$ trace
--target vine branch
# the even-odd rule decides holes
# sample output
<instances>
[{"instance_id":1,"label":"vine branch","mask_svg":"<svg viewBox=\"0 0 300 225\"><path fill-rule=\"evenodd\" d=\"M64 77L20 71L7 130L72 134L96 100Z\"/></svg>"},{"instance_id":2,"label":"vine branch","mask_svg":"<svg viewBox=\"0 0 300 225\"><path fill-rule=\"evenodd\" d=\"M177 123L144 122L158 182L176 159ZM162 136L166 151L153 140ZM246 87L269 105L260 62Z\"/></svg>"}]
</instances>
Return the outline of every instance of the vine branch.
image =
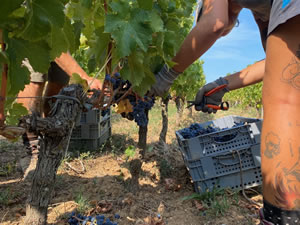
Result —
<instances>
[{"instance_id":1,"label":"vine branch","mask_svg":"<svg viewBox=\"0 0 300 225\"><path fill-rule=\"evenodd\" d=\"M6 64L4 64L2 74L2 78L0 94L0 127L4 127L5 116L4 111L4 107L6 95L7 81L7 77L8 65ZM3 40L2 35L2 30L0 30L0 38L1 50L4 51L5 51L6 47L6 45Z\"/></svg>"}]
</instances>

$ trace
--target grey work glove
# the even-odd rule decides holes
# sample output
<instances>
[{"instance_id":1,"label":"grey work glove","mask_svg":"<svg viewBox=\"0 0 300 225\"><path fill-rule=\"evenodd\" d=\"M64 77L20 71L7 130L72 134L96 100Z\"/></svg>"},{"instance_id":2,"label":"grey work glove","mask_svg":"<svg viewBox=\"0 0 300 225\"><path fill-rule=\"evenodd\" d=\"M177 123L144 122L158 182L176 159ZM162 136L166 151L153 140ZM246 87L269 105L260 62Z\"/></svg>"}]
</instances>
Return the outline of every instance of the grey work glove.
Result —
<instances>
[{"instance_id":1,"label":"grey work glove","mask_svg":"<svg viewBox=\"0 0 300 225\"><path fill-rule=\"evenodd\" d=\"M156 81L154 85L152 86L150 92L149 90L149 95L152 96L159 96L163 97L165 93L169 90L174 81L180 74L181 73L177 72L170 68L169 69L167 65L164 65L162 69L155 75Z\"/></svg>"},{"instance_id":2,"label":"grey work glove","mask_svg":"<svg viewBox=\"0 0 300 225\"><path fill-rule=\"evenodd\" d=\"M195 109L198 111L206 112L211 113L216 113L217 111L218 110L214 109L208 107L204 105L205 103L203 102L204 98L204 94L217 87L221 85L227 84L228 86L228 81L225 79L221 77L220 78L212 82L205 85L201 88L199 90L197 93L195 100ZM225 93L229 91L229 90L226 86L225 88L209 96L206 96L206 104L216 105L218 106L222 103L222 99Z\"/></svg>"}]
</instances>

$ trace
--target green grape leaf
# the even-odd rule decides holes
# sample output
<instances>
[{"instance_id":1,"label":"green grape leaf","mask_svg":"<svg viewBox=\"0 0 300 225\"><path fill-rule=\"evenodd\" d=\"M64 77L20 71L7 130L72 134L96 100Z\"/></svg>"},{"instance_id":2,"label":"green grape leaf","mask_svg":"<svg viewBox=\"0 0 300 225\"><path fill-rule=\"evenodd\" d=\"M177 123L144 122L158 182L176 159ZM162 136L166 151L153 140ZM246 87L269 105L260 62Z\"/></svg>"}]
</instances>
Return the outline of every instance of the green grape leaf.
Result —
<instances>
[{"instance_id":1,"label":"green grape leaf","mask_svg":"<svg viewBox=\"0 0 300 225\"><path fill-rule=\"evenodd\" d=\"M163 48L164 42L165 37L163 32L158 32L160 33L157 33L153 41L154 45L156 46L157 52L162 58L164 56L164 52Z\"/></svg>"},{"instance_id":2,"label":"green grape leaf","mask_svg":"<svg viewBox=\"0 0 300 225\"><path fill-rule=\"evenodd\" d=\"M60 56L62 52L67 52L69 48L69 43L65 34L64 30L61 28L53 27L51 31L51 34L49 38L48 39L48 43L51 49L50 54L51 59L55 59L55 58Z\"/></svg>"},{"instance_id":3,"label":"green grape leaf","mask_svg":"<svg viewBox=\"0 0 300 225\"><path fill-rule=\"evenodd\" d=\"M10 95L14 95L18 93L18 91L23 89L25 84L29 84L29 72L27 68L22 66L22 61L27 57L34 71L45 73L47 73L49 67L50 61L50 57L49 52L50 50L48 46L45 41L34 42L30 42L25 40L12 38L7 40L8 45L7 52L9 59L9 68L8 77L9 83L8 92Z\"/></svg>"},{"instance_id":4,"label":"green grape leaf","mask_svg":"<svg viewBox=\"0 0 300 225\"><path fill-rule=\"evenodd\" d=\"M75 38L75 32L74 28L71 23L70 19L66 18L65 23L63 30L65 34L65 36L68 42L68 47L69 47L68 49L71 54L75 52L75 50L79 47L76 47Z\"/></svg>"},{"instance_id":5,"label":"green grape leaf","mask_svg":"<svg viewBox=\"0 0 300 225\"><path fill-rule=\"evenodd\" d=\"M87 80L84 79L80 77L81 76L76 73L73 73L70 79L69 84L78 84L82 85L82 86L84 90L88 90L88 84Z\"/></svg>"},{"instance_id":6,"label":"green grape leaf","mask_svg":"<svg viewBox=\"0 0 300 225\"><path fill-rule=\"evenodd\" d=\"M28 113L27 109L22 105L24 104L16 103L11 104L13 105L6 106L6 121L5 121L7 125L17 125L19 123L19 119L23 116L27 115Z\"/></svg>"},{"instance_id":7,"label":"green grape leaf","mask_svg":"<svg viewBox=\"0 0 300 225\"><path fill-rule=\"evenodd\" d=\"M50 64L49 47L45 41L31 42L25 40L19 39L14 39L14 38L9 40L8 51L9 52L13 51L18 56L17 59L21 62L24 58L28 58L32 67L33 67L34 71L35 71L43 73L47 73ZM17 64L21 66L21 63Z\"/></svg>"},{"instance_id":8,"label":"green grape leaf","mask_svg":"<svg viewBox=\"0 0 300 225\"><path fill-rule=\"evenodd\" d=\"M104 33L104 27L97 29L95 32L96 35L95 40L91 41L90 44L91 47L90 54L95 56L96 63L97 61L100 68L104 63L105 59L107 55L107 51L108 45L111 39L110 36L110 34L106 33Z\"/></svg>"},{"instance_id":9,"label":"green grape leaf","mask_svg":"<svg viewBox=\"0 0 300 225\"><path fill-rule=\"evenodd\" d=\"M152 10L153 6L153 0L138 0L138 4L140 8L147 10Z\"/></svg>"},{"instance_id":10,"label":"green grape leaf","mask_svg":"<svg viewBox=\"0 0 300 225\"><path fill-rule=\"evenodd\" d=\"M130 10L131 10L130 6L131 5L126 2L122 1L118 2L114 2L110 3L110 6L113 11L114 12L118 14L121 18L124 18L130 14Z\"/></svg>"},{"instance_id":11,"label":"green grape leaf","mask_svg":"<svg viewBox=\"0 0 300 225\"><path fill-rule=\"evenodd\" d=\"M25 67L21 67L21 63L20 60L17 59L17 55L14 54L16 53L11 53L13 54L9 54L10 59L10 63L8 66L8 72L7 95L10 96L16 96L21 89L22 91L27 83L28 85L30 81L29 72Z\"/></svg>"},{"instance_id":12,"label":"green grape leaf","mask_svg":"<svg viewBox=\"0 0 300 225\"><path fill-rule=\"evenodd\" d=\"M139 95L144 96L146 93L155 82L156 81L155 78L154 74L149 69L145 67L144 69L145 75L146 75L142 81L139 86L135 86L134 85L133 90L139 94Z\"/></svg>"},{"instance_id":13,"label":"green grape leaf","mask_svg":"<svg viewBox=\"0 0 300 225\"><path fill-rule=\"evenodd\" d=\"M93 1L91 0L81 0L82 7L83 5L85 8L90 9L92 7Z\"/></svg>"},{"instance_id":14,"label":"green grape leaf","mask_svg":"<svg viewBox=\"0 0 300 225\"><path fill-rule=\"evenodd\" d=\"M80 47L80 42L81 32L84 27L84 25L81 21L77 21L72 24L74 30L75 42L74 49L78 49L79 45Z\"/></svg>"},{"instance_id":15,"label":"green grape leaf","mask_svg":"<svg viewBox=\"0 0 300 225\"><path fill-rule=\"evenodd\" d=\"M64 9L64 5L58 0L44 1L46 0L32 0L29 4L28 14L26 14L27 20L26 26L20 36L27 40L39 40L46 36L51 30L51 27L56 27L61 28L64 26L65 18Z\"/></svg>"},{"instance_id":16,"label":"green grape leaf","mask_svg":"<svg viewBox=\"0 0 300 225\"><path fill-rule=\"evenodd\" d=\"M122 57L128 56L139 46L143 51L147 51L148 47L152 40L152 30L147 24L149 21L149 17L145 15L145 11L138 9L134 9L131 13L126 15L126 17L122 17L121 14L111 14L107 15L106 19L105 32L110 32L112 36L116 42L118 56Z\"/></svg>"},{"instance_id":17,"label":"green grape leaf","mask_svg":"<svg viewBox=\"0 0 300 225\"><path fill-rule=\"evenodd\" d=\"M123 79L128 80L130 80L134 86L139 86L145 76L144 67L144 57L143 53L139 51L140 52L135 52L131 54L128 58L128 62L124 67L121 72Z\"/></svg>"},{"instance_id":18,"label":"green grape leaf","mask_svg":"<svg viewBox=\"0 0 300 225\"><path fill-rule=\"evenodd\" d=\"M128 159L134 157L136 153L136 148L133 146L129 146L125 151L126 158Z\"/></svg>"},{"instance_id":19,"label":"green grape leaf","mask_svg":"<svg viewBox=\"0 0 300 225\"><path fill-rule=\"evenodd\" d=\"M162 32L164 29L164 24L162 20L158 14L154 11L152 11L150 15L151 19L150 24L151 27L154 32Z\"/></svg>"},{"instance_id":20,"label":"green grape leaf","mask_svg":"<svg viewBox=\"0 0 300 225\"><path fill-rule=\"evenodd\" d=\"M164 32L164 40L168 40L166 41L164 41L163 49L164 55L165 57L169 58L173 57L176 53L176 50L179 45L177 41L178 41L178 38L175 33L171 31L166 31L168 32Z\"/></svg>"},{"instance_id":21,"label":"green grape leaf","mask_svg":"<svg viewBox=\"0 0 300 225\"><path fill-rule=\"evenodd\" d=\"M165 11L168 9L168 1L164 0L157 0L158 3L161 8Z\"/></svg>"},{"instance_id":22,"label":"green grape leaf","mask_svg":"<svg viewBox=\"0 0 300 225\"><path fill-rule=\"evenodd\" d=\"M91 57L88 61L88 66L87 64L89 73L93 73L96 69L97 65L96 58L95 57Z\"/></svg>"},{"instance_id":23,"label":"green grape leaf","mask_svg":"<svg viewBox=\"0 0 300 225\"><path fill-rule=\"evenodd\" d=\"M13 18L23 18L26 12L26 8L23 6L17 9L12 13L10 17Z\"/></svg>"},{"instance_id":24,"label":"green grape leaf","mask_svg":"<svg viewBox=\"0 0 300 225\"><path fill-rule=\"evenodd\" d=\"M0 15L0 28L1 26L1 25L7 22L8 18L13 11L20 7L24 0L1 0Z\"/></svg>"},{"instance_id":25,"label":"green grape leaf","mask_svg":"<svg viewBox=\"0 0 300 225\"><path fill-rule=\"evenodd\" d=\"M122 74L122 78L125 80L130 80L133 85L133 89L142 96L144 95L151 85L155 82L155 78L153 73L151 72L146 60L143 52L139 51L131 54L128 58L128 62L122 69L120 73Z\"/></svg>"}]
</instances>

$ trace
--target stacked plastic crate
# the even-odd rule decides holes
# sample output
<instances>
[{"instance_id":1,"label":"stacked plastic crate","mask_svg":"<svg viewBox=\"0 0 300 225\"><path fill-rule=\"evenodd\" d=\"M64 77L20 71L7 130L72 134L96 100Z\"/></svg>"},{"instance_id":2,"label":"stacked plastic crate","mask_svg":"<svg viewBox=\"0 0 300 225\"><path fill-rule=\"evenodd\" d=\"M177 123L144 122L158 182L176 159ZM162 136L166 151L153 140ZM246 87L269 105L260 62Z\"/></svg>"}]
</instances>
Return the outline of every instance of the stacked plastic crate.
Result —
<instances>
[{"instance_id":1,"label":"stacked plastic crate","mask_svg":"<svg viewBox=\"0 0 300 225\"><path fill-rule=\"evenodd\" d=\"M82 112L80 120L78 126L74 127L71 137L69 147L69 152L79 151L80 152L97 150L102 144L106 142L111 135L111 114L110 110L102 111L98 109L93 109L86 112Z\"/></svg>"},{"instance_id":2,"label":"stacked plastic crate","mask_svg":"<svg viewBox=\"0 0 300 225\"><path fill-rule=\"evenodd\" d=\"M203 128L210 126L218 128L218 131L197 136L186 140L182 135L182 130L176 131L176 135L185 164L192 178L196 192L201 193L206 191L210 191L214 188L228 188L235 189L248 188L260 185L262 181L260 166L261 166L260 147L260 139L262 120L235 116L229 116L200 124Z\"/></svg>"}]
</instances>

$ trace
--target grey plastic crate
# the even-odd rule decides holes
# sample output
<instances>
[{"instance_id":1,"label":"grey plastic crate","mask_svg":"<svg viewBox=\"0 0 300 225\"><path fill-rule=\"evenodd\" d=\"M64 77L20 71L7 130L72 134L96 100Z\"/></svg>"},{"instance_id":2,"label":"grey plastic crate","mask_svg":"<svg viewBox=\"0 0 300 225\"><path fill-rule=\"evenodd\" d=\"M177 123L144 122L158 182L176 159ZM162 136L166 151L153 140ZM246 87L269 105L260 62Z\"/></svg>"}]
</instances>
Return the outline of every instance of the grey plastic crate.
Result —
<instances>
[{"instance_id":1,"label":"grey plastic crate","mask_svg":"<svg viewBox=\"0 0 300 225\"><path fill-rule=\"evenodd\" d=\"M242 189L240 174L236 174L235 176L231 175L227 175L220 178L212 178L207 180L201 181L195 181L194 184L194 188L197 193L202 193L206 191L211 191L215 188L229 188L233 190L237 190ZM262 177L260 168L254 168L256 169L251 169L244 171L243 172L243 181L244 187L245 189L254 187L258 186L262 184Z\"/></svg>"},{"instance_id":2,"label":"grey plastic crate","mask_svg":"<svg viewBox=\"0 0 300 225\"><path fill-rule=\"evenodd\" d=\"M111 127L108 128L108 129L104 131L98 141L98 145L100 146L106 142L111 136Z\"/></svg>"},{"instance_id":3,"label":"grey plastic crate","mask_svg":"<svg viewBox=\"0 0 300 225\"><path fill-rule=\"evenodd\" d=\"M100 122L101 115L101 111L98 109L94 109L90 110L86 112L82 112L81 115L80 123L83 124L96 124Z\"/></svg>"},{"instance_id":4,"label":"grey plastic crate","mask_svg":"<svg viewBox=\"0 0 300 225\"><path fill-rule=\"evenodd\" d=\"M99 123L97 124L83 124L78 126L74 128L72 132L71 139L96 139L100 137L101 135L101 127Z\"/></svg>"},{"instance_id":5,"label":"grey plastic crate","mask_svg":"<svg viewBox=\"0 0 300 225\"><path fill-rule=\"evenodd\" d=\"M74 127L73 131L72 132L71 139L98 139L107 129L111 127L111 124L110 117L107 117L106 120L103 121L99 123L87 124L82 124L78 126Z\"/></svg>"},{"instance_id":6,"label":"grey plastic crate","mask_svg":"<svg viewBox=\"0 0 300 225\"><path fill-rule=\"evenodd\" d=\"M69 148L68 150L69 152L73 152L77 151L78 152L93 151L98 150L101 146L103 144L111 137L111 129L109 126L109 128L102 132L100 137L96 139L71 139L69 144Z\"/></svg>"},{"instance_id":7,"label":"grey plastic crate","mask_svg":"<svg viewBox=\"0 0 300 225\"><path fill-rule=\"evenodd\" d=\"M217 155L212 156L204 157L198 160L188 161L190 160L185 160L185 163L193 180L196 192L200 193L208 190L211 191L214 187L221 188L225 188L238 189L242 187L241 180L241 174L245 189L246 188L257 186L262 183L262 178L260 170L261 164L260 148L260 144L257 144L247 149L240 149ZM239 152L240 158L238 155Z\"/></svg>"},{"instance_id":8,"label":"grey plastic crate","mask_svg":"<svg viewBox=\"0 0 300 225\"><path fill-rule=\"evenodd\" d=\"M181 134L181 130L176 131L176 136L179 144L180 150L186 160L197 160L205 156L210 156L226 152L237 149L248 148L255 144L260 143L260 136L261 132L262 120L258 119L248 118L236 116L229 116L200 124L201 126L206 127L212 125L221 129L226 128L230 128L225 130L202 135L193 138L187 139L183 138ZM225 142L219 142L220 138L228 135L229 135L233 138ZM234 127L235 123L240 123L245 121L245 125Z\"/></svg>"},{"instance_id":9,"label":"grey plastic crate","mask_svg":"<svg viewBox=\"0 0 300 225\"><path fill-rule=\"evenodd\" d=\"M111 113L110 108L108 111L105 115L106 116L102 116L102 111L98 109L93 109L86 112L83 112L81 113L80 124L96 124L100 122L109 118Z\"/></svg>"},{"instance_id":10,"label":"grey plastic crate","mask_svg":"<svg viewBox=\"0 0 300 225\"><path fill-rule=\"evenodd\" d=\"M106 120L111 117L111 110L109 107L109 109L105 115L103 117L101 112L100 118L100 122L104 121L105 120Z\"/></svg>"},{"instance_id":11,"label":"grey plastic crate","mask_svg":"<svg viewBox=\"0 0 300 225\"><path fill-rule=\"evenodd\" d=\"M111 127L111 118L109 117L104 120L100 122L100 124L101 134L105 131Z\"/></svg>"}]
</instances>

